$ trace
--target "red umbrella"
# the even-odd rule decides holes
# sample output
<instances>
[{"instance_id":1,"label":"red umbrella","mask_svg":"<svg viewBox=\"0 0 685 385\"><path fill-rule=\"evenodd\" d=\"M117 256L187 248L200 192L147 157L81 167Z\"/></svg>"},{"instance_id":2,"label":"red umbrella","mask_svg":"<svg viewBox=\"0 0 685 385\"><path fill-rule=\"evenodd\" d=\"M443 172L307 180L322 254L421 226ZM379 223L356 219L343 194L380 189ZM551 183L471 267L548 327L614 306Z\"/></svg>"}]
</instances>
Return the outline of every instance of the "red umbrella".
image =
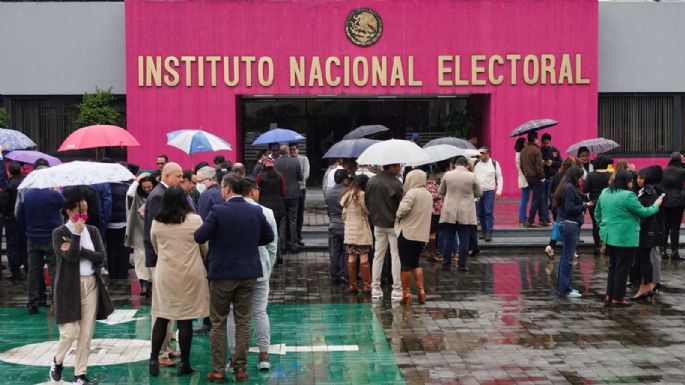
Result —
<instances>
[{"instance_id":1,"label":"red umbrella","mask_svg":"<svg viewBox=\"0 0 685 385\"><path fill-rule=\"evenodd\" d=\"M57 151L61 151L78 150L91 148L106 147L140 146L139 142L127 131L123 128L112 125L93 125L78 129L68 136Z\"/></svg>"}]
</instances>

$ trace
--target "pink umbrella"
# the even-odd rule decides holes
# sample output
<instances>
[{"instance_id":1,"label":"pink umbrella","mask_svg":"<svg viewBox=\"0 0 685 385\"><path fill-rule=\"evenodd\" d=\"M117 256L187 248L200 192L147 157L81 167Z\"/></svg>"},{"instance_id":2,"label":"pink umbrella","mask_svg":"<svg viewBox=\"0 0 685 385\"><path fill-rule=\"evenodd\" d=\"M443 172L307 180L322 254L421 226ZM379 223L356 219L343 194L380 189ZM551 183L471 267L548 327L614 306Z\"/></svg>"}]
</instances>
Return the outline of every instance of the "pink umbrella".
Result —
<instances>
[{"instance_id":1,"label":"pink umbrella","mask_svg":"<svg viewBox=\"0 0 685 385\"><path fill-rule=\"evenodd\" d=\"M57 151L61 151L78 150L91 148L106 147L140 146L139 142L127 131L121 127L110 125L93 125L78 129L68 136Z\"/></svg>"}]
</instances>

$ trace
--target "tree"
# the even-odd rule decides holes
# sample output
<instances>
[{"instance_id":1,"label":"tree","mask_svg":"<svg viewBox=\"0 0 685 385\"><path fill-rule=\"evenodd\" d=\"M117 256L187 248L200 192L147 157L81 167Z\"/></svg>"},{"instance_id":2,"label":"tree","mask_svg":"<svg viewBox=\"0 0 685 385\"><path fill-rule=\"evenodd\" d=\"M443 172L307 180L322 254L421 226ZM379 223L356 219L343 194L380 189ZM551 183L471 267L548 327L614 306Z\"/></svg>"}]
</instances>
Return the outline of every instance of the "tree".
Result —
<instances>
[{"instance_id":1,"label":"tree","mask_svg":"<svg viewBox=\"0 0 685 385\"><path fill-rule=\"evenodd\" d=\"M114 102L115 98L110 89L103 90L96 87L96 92L92 94L87 93L83 95L83 102L78 105L79 110L79 114L75 122L77 127L81 127L98 124L120 125L121 121L121 114L114 106Z\"/></svg>"},{"instance_id":2,"label":"tree","mask_svg":"<svg viewBox=\"0 0 685 385\"><path fill-rule=\"evenodd\" d=\"M5 109L0 107L0 128L9 128L10 126L11 121L9 113Z\"/></svg>"}]
</instances>

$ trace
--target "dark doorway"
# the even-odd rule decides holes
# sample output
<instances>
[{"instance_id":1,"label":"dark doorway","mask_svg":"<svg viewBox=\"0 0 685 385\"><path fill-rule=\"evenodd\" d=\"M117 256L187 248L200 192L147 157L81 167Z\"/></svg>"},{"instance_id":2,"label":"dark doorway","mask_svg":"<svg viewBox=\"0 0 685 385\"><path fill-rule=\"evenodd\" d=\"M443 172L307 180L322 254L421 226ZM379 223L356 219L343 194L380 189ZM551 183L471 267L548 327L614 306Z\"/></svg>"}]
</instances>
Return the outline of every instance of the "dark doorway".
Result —
<instances>
[{"instance_id":1,"label":"dark doorway","mask_svg":"<svg viewBox=\"0 0 685 385\"><path fill-rule=\"evenodd\" d=\"M262 97L243 97L239 99L239 106L242 110L240 122L243 139L243 161L250 167L254 166L255 154L260 147L251 146L252 141L260 134L272 127L288 128L301 133L307 137L307 141L300 146L301 153L306 154L309 158L311 166L311 173L308 185L316 186L321 184L321 178L326 167L325 161L322 157L331 145L340 140L347 133L360 125L373 124L383 124L391 130L373 137L375 139L387 139L392 138L409 139L413 133L418 133L420 144L447 134L465 138L472 136L480 136L480 124L463 125L464 119L455 119L455 114L470 114L470 96L462 95L444 97L384 97L362 98L324 97L309 98L289 97L268 98ZM474 115L475 122L480 122L480 117Z\"/></svg>"}]
</instances>

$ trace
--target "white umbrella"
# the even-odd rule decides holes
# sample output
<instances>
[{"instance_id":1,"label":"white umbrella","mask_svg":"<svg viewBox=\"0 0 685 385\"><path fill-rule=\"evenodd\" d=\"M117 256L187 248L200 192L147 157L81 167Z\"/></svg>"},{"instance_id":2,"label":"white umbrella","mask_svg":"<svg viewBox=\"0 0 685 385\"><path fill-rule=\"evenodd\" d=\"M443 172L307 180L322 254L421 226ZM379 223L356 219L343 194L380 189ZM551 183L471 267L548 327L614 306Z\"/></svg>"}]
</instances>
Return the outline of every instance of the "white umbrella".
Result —
<instances>
[{"instance_id":1,"label":"white umbrella","mask_svg":"<svg viewBox=\"0 0 685 385\"><path fill-rule=\"evenodd\" d=\"M19 190L31 188L49 188L79 185L89 185L101 183L110 183L126 181L136 178L128 169L117 163L102 163L78 161L74 161L56 166L32 171L23 181L19 186Z\"/></svg>"},{"instance_id":2,"label":"white umbrella","mask_svg":"<svg viewBox=\"0 0 685 385\"><path fill-rule=\"evenodd\" d=\"M459 156L464 156L465 151L452 145L444 144L440 144L436 145L433 145L429 147L424 147L423 150L429 157L429 160L420 163L412 164L408 164L411 166L420 166L426 164L435 163L441 161Z\"/></svg>"},{"instance_id":3,"label":"white umbrella","mask_svg":"<svg viewBox=\"0 0 685 385\"><path fill-rule=\"evenodd\" d=\"M404 164L423 164L430 162L430 158L426 152L413 142L405 140L390 139L379 143L374 144L367 148L357 159L357 163L363 165L375 165Z\"/></svg>"}]
</instances>

